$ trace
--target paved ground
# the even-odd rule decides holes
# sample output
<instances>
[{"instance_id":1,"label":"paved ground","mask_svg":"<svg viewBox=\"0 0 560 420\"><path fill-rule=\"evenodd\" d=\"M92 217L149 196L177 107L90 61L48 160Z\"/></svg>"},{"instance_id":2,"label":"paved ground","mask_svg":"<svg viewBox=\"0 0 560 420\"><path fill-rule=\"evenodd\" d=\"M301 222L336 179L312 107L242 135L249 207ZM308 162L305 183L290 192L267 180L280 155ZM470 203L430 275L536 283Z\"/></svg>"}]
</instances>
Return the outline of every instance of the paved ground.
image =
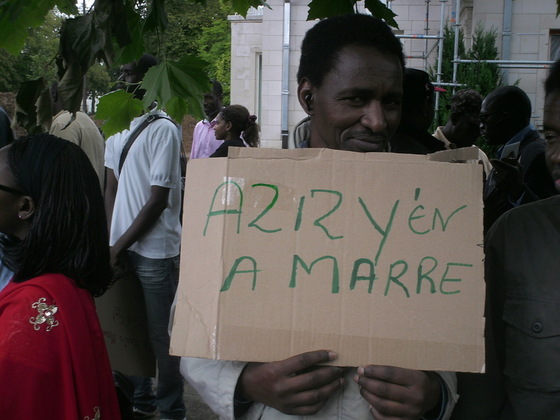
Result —
<instances>
[{"instance_id":1,"label":"paved ground","mask_svg":"<svg viewBox=\"0 0 560 420\"><path fill-rule=\"evenodd\" d=\"M187 420L217 420L218 418L202 400L193 388L187 382L185 385L185 402L187 410Z\"/></svg>"},{"instance_id":2,"label":"paved ground","mask_svg":"<svg viewBox=\"0 0 560 420\"><path fill-rule=\"evenodd\" d=\"M218 418L202 400L193 388L187 383L185 385L185 403L187 411L187 420L217 420ZM146 420L159 420L159 416L156 416Z\"/></svg>"}]
</instances>

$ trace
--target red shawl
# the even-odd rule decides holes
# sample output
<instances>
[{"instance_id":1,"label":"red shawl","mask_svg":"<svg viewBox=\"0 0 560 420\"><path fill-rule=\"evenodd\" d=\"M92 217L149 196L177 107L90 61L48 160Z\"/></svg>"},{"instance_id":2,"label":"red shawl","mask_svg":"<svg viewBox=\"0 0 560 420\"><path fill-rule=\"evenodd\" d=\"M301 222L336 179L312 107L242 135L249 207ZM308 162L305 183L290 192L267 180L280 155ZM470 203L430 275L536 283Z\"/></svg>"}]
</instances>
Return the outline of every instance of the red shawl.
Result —
<instances>
[{"instance_id":1,"label":"red shawl","mask_svg":"<svg viewBox=\"0 0 560 420\"><path fill-rule=\"evenodd\" d=\"M10 283L0 294L0 416L7 419L54 419L67 420L120 419L119 409L109 361L102 333L95 310L93 298L86 290L77 287L74 281L61 274L46 274L22 283Z\"/></svg>"}]
</instances>

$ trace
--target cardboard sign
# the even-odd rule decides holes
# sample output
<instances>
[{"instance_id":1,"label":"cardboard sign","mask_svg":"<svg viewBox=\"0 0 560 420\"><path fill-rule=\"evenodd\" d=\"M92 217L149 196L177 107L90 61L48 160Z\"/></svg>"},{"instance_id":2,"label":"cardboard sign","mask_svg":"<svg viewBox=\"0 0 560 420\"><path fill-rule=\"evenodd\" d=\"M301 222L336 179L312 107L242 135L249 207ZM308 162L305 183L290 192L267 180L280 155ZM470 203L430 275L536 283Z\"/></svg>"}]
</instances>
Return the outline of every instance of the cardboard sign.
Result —
<instances>
[{"instance_id":1,"label":"cardboard sign","mask_svg":"<svg viewBox=\"0 0 560 420\"><path fill-rule=\"evenodd\" d=\"M419 369L481 372L484 364L483 333L484 281L483 276L482 165L452 163L448 161L476 159L476 149L447 152L432 157L383 153L368 154L319 149L282 150L262 149L230 149L230 158L193 160L189 163L186 183L180 278L170 351L176 355L242 361L277 361L309 350L330 349L340 354L335 363L342 366L377 364Z\"/></svg>"},{"instance_id":2,"label":"cardboard sign","mask_svg":"<svg viewBox=\"0 0 560 420\"><path fill-rule=\"evenodd\" d=\"M104 295L96 299L96 307L108 352L112 369L129 375L155 377L156 363L149 339L145 306L142 288L138 280L132 275L126 275L115 283L111 287Z\"/></svg>"}]
</instances>

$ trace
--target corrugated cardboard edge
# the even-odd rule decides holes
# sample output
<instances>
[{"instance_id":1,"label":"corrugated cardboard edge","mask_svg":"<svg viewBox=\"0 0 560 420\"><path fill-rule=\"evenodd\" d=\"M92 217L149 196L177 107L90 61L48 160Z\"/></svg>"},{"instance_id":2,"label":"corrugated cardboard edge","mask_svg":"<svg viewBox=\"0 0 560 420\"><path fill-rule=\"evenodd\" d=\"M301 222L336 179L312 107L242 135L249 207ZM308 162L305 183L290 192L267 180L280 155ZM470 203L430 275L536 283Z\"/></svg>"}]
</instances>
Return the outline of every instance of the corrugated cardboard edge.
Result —
<instances>
[{"instance_id":1,"label":"corrugated cardboard edge","mask_svg":"<svg viewBox=\"0 0 560 420\"><path fill-rule=\"evenodd\" d=\"M326 160L351 160L405 162L427 162L467 163L472 164L478 160L478 148L474 147L468 147L451 150L441 151L427 155L423 155L392 153L360 153L322 148L282 149L233 147L229 149L229 159L257 158L268 159L284 159L303 160L319 158Z\"/></svg>"},{"instance_id":2,"label":"corrugated cardboard edge","mask_svg":"<svg viewBox=\"0 0 560 420\"><path fill-rule=\"evenodd\" d=\"M177 304L172 324L172 331L170 347L170 354L178 355L184 353L188 342L194 354L203 357L210 351L212 358L217 358L217 340L215 327L219 318L219 295L214 292L220 289L223 278L223 273L219 272L213 277L207 275L204 287L197 295L197 299L192 299L187 292L192 286L193 281L185 267L185 256L195 247L199 248L202 244L189 242L187 235L182 235L180 272L181 278L177 292L176 300ZM207 185L217 185L224 181L224 177L228 172L228 158L212 158L212 165L214 170L210 173L196 170L197 166L201 166L208 163L206 159L194 160L188 163L185 191L198 188L203 188ZM207 209L200 210L200 205L206 205L195 200L191 200L189 194L184 195L183 226L187 225L188 216ZM219 257L208 250L205 255L208 264L216 264L223 268L223 261L215 261ZM223 235L214 235L211 243L223 249L224 243ZM178 319L189 319L188 325L184 328L177 328ZM195 343L190 337L198 337ZM216 180L207 184L208 179ZM206 245L210 248L217 249L212 245ZM179 300L185 305L178 305ZM201 341L200 337L205 337ZM212 232L216 232L215 228Z\"/></svg>"}]
</instances>

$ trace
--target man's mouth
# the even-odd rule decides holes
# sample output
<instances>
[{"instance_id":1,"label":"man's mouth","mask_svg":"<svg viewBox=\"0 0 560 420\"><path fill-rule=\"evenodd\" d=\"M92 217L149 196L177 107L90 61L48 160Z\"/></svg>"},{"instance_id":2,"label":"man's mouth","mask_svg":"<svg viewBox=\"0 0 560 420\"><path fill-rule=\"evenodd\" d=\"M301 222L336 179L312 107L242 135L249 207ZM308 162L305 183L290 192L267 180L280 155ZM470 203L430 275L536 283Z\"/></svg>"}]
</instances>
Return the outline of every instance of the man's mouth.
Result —
<instances>
[{"instance_id":1,"label":"man's mouth","mask_svg":"<svg viewBox=\"0 0 560 420\"><path fill-rule=\"evenodd\" d=\"M551 173L552 178L556 189L559 193L560 191L560 168L556 169L554 169Z\"/></svg>"},{"instance_id":2,"label":"man's mouth","mask_svg":"<svg viewBox=\"0 0 560 420\"><path fill-rule=\"evenodd\" d=\"M385 136L359 135L353 135L344 140L342 147L343 149L348 150L364 152L380 152L387 151L387 146L388 142Z\"/></svg>"}]
</instances>

